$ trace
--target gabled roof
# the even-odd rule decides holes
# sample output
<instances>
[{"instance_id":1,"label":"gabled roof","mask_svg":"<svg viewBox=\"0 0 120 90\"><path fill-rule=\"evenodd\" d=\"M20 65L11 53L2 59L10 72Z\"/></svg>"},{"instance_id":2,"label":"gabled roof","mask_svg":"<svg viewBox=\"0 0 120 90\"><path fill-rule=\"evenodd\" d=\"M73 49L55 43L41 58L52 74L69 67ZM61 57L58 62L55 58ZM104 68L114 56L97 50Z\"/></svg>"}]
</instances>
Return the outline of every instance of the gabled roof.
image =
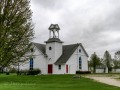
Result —
<instances>
[{"instance_id":1,"label":"gabled roof","mask_svg":"<svg viewBox=\"0 0 120 90\"><path fill-rule=\"evenodd\" d=\"M78 43L78 44L64 45L63 46L63 53L58 59L55 63L57 65L64 64L68 61L71 56L75 51L78 47L78 46L82 46L81 47L85 53L86 56L89 57L87 53L81 43ZM46 54L45 49L45 45L43 44L33 43L45 56Z\"/></svg>"},{"instance_id":2,"label":"gabled roof","mask_svg":"<svg viewBox=\"0 0 120 90\"><path fill-rule=\"evenodd\" d=\"M45 52L45 45L44 44L40 44L32 42L44 55L46 55Z\"/></svg>"},{"instance_id":3,"label":"gabled roof","mask_svg":"<svg viewBox=\"0 0 120 90\"><path fill-rule=\"evenodd\" d=\"M81 43L78 44L66 45L63 46L63 53L60 57L60 58L54 63L58 65L61 64L65 64L68 60L78 47L78 46L82 46L81 47L85 53L88 58L88 55L83 47Z\"/></svg>"},{"instance_id":4,"label":"gabled roof","mask_svg":"<svg viewBox=\"0 0 120 90\"><path fill-rule=\"evenodd\" d=\"M54 63L58 65L61 64L65 64L68 60L70 57L74 52L77 48L78 46L78 44L75 44L71 45L67 45L63 46L63 53L60 57L60 58Z\"/></svg>"}]
</instances>

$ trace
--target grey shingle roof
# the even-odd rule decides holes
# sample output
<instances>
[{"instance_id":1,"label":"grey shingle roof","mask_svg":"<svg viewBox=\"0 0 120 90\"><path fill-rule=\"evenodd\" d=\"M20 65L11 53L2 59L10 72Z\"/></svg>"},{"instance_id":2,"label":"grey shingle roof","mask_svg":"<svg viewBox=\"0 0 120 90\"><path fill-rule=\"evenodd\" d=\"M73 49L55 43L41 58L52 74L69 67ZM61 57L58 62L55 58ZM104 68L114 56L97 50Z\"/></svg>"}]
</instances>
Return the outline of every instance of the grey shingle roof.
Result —
<instances>
[{"instance_id":1,"label":"grey shingle roof","mask_svg":"<svg viewBox=\"0 0 120 90\"><path fill-rule=\"evenodd\" d=\"M64 43L58 38L50 38L46 41L44 42L46 43L55 42Z\"/></svg>"},{"instance_id":2,"label":"grey shingle roof","mask_svg":"<svg viewBox=\"0 0 120 90\"><path fill-rule=\"evenodd\" d=\"M77 48L78 46L78 44L75 44L71 45L67 45L63 46L63 53L60 57L60 58L54 63L58 65L61 64L65 64L67 61Z\"/></svg>"},{"instance_id":3,"label":"grey shingle roof","mask_svg":"<svg viewBox=\"0 0 120 90\"><path fill-rule=\"evenodd\" d=\"M88 58L88 55L83 47L81 43L78 44L66 45L63 46L63 53L60 57L60 58L54 63L58 65L61 64L65 64L74 52L78 47L80 45Z\"/></svg>"},{"instance_id":4,"label":"grey shingle roof","mask_svg":"<svg viewBox=\"0 0 120 90\"><path fill-rule=\"evenodd\" d=\"M45 45L44 44L40 44L36 43L33 42L34 45L45 55L46 55L45 52Z\"/></svg>"}]
</instances>

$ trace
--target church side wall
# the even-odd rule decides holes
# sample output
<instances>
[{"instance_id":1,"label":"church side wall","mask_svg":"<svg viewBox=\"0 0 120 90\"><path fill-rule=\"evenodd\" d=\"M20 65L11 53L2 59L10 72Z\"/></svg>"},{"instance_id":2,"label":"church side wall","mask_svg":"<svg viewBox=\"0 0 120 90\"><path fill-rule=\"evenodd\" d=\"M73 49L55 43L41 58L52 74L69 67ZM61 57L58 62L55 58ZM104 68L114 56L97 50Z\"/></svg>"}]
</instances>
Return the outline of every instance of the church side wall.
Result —
<instances>
[{"instance_id":1,"label":"church side wall","mask_svg":"<svg viewBox=\"0 0 120 90\"><path fill-rule=\"evenodd\" d=\"M37 69L40 69L42 74L47 74L47 66L46 59L47 61L46 57L44 57L43 53L40 51L35 47L34 46L34 51L33 56L34 54L33 61L33 68L35 69L39 68ZM30 66L29 60L20 65L20 70L29 70Z\"/></svg>"},{"instance_id":2,"label":"church side wall","mask_svg":"<svg viewBox=\"0 0 120 90\"><path fill-rule=\"evenodd\" d=\"M77 70L86 71L88 71L88 58L85 54L82 48L79 46L75 51L67 62L66 64L68 64L68 73L71 74L75 74ZM81 57L82 62L81 66L82 64L82 68L80 70L79 68L79 57ZM80 52L78 51L81 50Z\"/></svg>"},{"instance_id":3,"label":"church side wall","mask_svg":"<svg viewBox=\"0 0 120 90\"><path fill-rule=\"evenodd\" d=\"M28 70L29 68L29 60L27 61L23 62L25 63L20 63L20 67L19 65L20 70ZM18 67L17 66L17 68L18 68Z\"/></svg>"},{"instance_id":4,"label":"church side wall","mask_svg":"<svg viewBox=\"0 0 120 90\"><path fill-rule=\"evenodd\" d=\"M66 69L65 65L61 65L61 69L60 70L58 66L60 65L53 65L54 71L53 69L53 74L65 74L66 73Z\"/></svg>"},{"instance_id":5,"label":"church side wall","mask_svg":"<svg viewBox=\"0 0 120 90\"><path fill-rule=\"evenodd\" d=\"M34 63L33 68L39 68L41 70L41 74L47 74L47 65L46 61L47 59L46 58L41 51L39 51L36 47L34 55L36 56L32 59L34 59Z\"/></svg>"},{"instance_id":6,"label":"church side wall","mask_svg":"<svg viewBox=\"0 0 120 90\"><path fill-rule=\"evenodd\" d=\"M66 64L68 65L68 74L75 74L77 69L77 56L75 52L73 54L67 62Z\"/></svg>"}]
</instances>

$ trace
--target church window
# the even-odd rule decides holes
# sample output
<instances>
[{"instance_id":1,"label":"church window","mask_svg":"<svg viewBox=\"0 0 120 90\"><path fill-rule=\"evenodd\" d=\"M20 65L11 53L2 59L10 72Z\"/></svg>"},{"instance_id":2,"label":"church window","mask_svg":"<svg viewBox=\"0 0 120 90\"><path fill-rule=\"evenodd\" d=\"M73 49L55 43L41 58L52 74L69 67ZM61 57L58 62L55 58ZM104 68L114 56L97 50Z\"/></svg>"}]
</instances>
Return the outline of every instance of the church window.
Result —
<instances>
[{"instance_id":1,"label":"church window","mask_svg":"<svg viewBox=\"0 0 120 90\"><path fill-rule=\"evenodd\" d=\"M58 65L58 69L61 70L61 65Z\"/></svg>"},{"instance_id":2,"label":"church window","mask_svg":"<svg viewBox=\"0 0 120 90\"><path fill-rule=\"evenodd\" d=\"M52 47L49 47L49 50L52 50Z\"/></svg>"},{"instance_id":3,"label":"church window","mask_svg":"<svg viewBox=\"0 0 120 90\"><path fill-rule=\"evenodd\" d=\"M82 61L80 56L79 59L79 69L82 69Z\"/></svg>"},{"instance_id":4,"label":"church window","mask_svg":"<svg viewBox=\"0 0 120 90\"><path fill-rule=\"evenodd\" d=\"M33 52L33 48L31 48L31 52Z\"/></svg>"},{"instance_id":5,"label":"church window","mask_svg":"<svg viewBox=\"0 0 120 90\"><path fill-rule=\"evenodd\" d=\"M33 70L33 58L30 58L30 70Z\"/></svg>"},{"instance_id":6,"label":"church window","mask_svg":"<svg viewBox=\"0 0 120 90\"><path fill-rule=\"evenodd\" d=\"M81 49L79 49L79 52L81 52Z\"/></svg>"}]
</instances>

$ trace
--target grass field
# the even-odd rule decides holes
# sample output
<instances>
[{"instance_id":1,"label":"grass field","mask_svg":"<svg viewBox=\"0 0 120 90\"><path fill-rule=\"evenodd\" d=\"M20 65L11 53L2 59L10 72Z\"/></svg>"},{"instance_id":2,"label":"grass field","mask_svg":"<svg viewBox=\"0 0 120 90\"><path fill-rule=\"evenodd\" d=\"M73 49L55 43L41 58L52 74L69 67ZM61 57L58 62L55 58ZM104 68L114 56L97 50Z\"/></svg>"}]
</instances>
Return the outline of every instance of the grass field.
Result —
<instances>
[{"instance_id":1,"label":"grass field","mask_svg":"<svg viewBox=\"0 0 120 90\"><path fill-rule=\"evenodd\" d=\"M119 87L115 87L113 86L107 85L100 83L94 81L89 79L83 78L78 79L77 77L77 79L73 78L73 75L46 75L30 76L24 76L20 75L22 76L12 75L0 75L0 90L120 90L120 88Z\"/></svg>"}]
</instances>

